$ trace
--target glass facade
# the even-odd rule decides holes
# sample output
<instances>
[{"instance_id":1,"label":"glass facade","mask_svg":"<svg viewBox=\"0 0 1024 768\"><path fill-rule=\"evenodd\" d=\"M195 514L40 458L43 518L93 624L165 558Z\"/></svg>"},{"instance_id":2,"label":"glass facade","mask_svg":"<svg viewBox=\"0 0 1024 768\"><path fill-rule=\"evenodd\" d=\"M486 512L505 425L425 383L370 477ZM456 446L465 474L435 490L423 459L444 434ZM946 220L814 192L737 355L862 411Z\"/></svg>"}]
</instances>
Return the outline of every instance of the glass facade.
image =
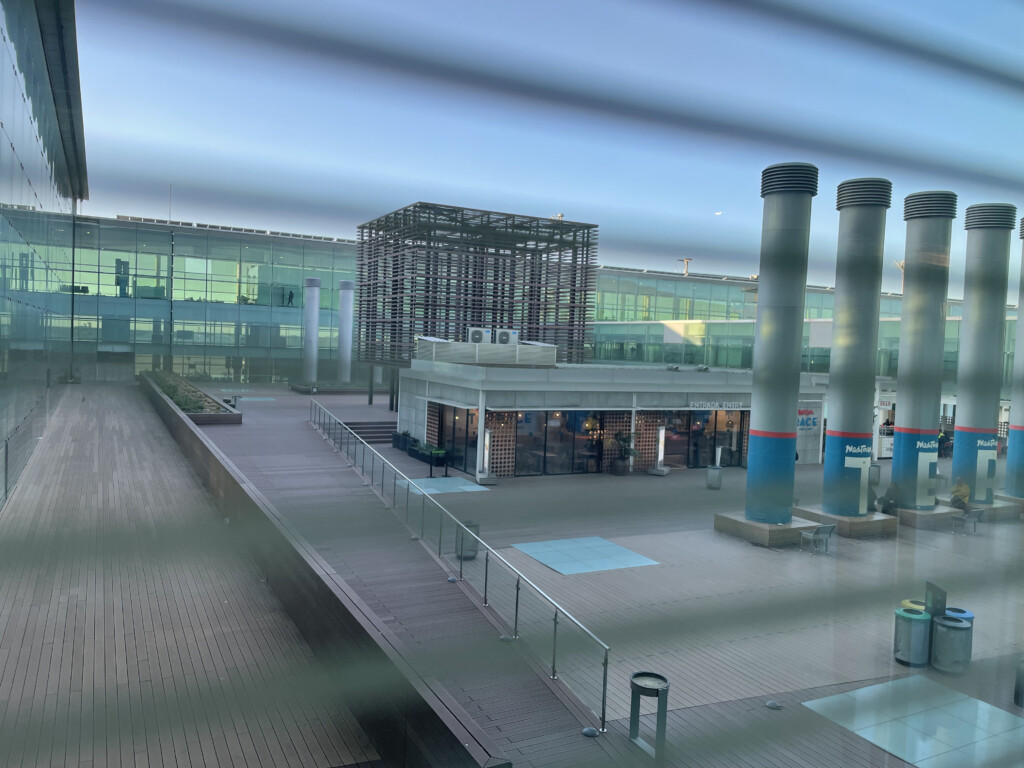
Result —
<instances>
[{"instance_id":1,"label":"glass facade","mask_svg":"<svg viewBox=\"0 0 1024 768\"><path fill-rule=\"evenodd\" d=\"M757 283L755 279L725 278L718 276L698 276L601 266L597 271L597 284L595 319L600 322L637 322L683 320L752 320L756 317ZM805 294L805 318L810 319L833 319L834 289L809 285ZM880 304L880 318L900 318L901 295L884 294ZM950 302L949 314L958 316L961 308L959 302Z\"/></svg>"},{"instance_id":2,"label":"glass facade","mask_svg":"<svg viewBox=\"0 0 1024 768\"><path fill-rule=\"evenodd\" d=\"M595 362L608 363L667 365L707 365L712 367L752 369L754 334L754 320L741 321L676 321L620 323L595 323L592 344L592 358ZM825 373L829 372L831 328L805 320L802 347L802 372ZM879 325L878 351L876 375L895 378L898 364L899 319L881 318ZM944 354L944 385L951 387L955 384L958 352L960 317L951 316L946 319ZM1004 347L1003 387L1009 387L1013 364L1013 352L1016 334L1016 315L1007 316Z\"/></svg>"},{"instance_id":3,"label":"glass facade","mask_svg":"<svg viewBox=\"0 0 1024 768\"><path fill-rule=\"evenodd\" d=\"M142 369L165 368L196 379L247 382L267 382L301 378L303 278L320 277L319 381L336 379L338 281L355 279L355 243L347 241L148 221L49 214L6 208L2 215L12 241L1 258L13 298L24 304L45 306L56 314L44 328L12 325L8 349L24 346L49 349L53 373L66 375L73 369L53 358L53 354L74 356L73 375L88 380L132 379Z\"/></svg>"},{"instance_id":4,"label":"glass facade","mask_svg":"<svg viewBox=\"0 0 1024 768\"><path fill-rule=\"evenodd\" d=\"M62 290L71 280L70 250L62 247L67 234L66 216L73 210L72 187L61 129L73 130L59 121L51 84L51 57L65 52L51 40L45 51L36 4L25 2L0 5L0 204L0 332L0 435L4 466L3 499L14 485L46 423L52 402L50 385L57 385L57 372L68 369L70 362L66 342L71 324L71 294ZM31 224L17 223L12 213L31 214ZM58 66L76 69L78 63L61 60Z\"/></svg>"}]
</instances>

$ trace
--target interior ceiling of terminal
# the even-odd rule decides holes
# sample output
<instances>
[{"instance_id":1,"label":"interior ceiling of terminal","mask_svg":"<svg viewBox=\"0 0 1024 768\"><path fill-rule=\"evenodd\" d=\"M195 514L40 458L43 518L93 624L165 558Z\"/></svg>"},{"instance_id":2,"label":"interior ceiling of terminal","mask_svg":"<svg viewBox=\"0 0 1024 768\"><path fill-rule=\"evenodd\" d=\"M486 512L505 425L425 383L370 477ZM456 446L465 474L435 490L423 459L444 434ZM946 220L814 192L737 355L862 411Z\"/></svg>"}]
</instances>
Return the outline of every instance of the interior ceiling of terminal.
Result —
<instances>
[{"instance_id":1,"label":"interior ceiling of terminal","mask_svg":"<svg viewBox=\"0 0 1024 768\"><path fill-rule=\"evenodd\" d=\"M351 237L357 224L418 199L593 222L601 226L601 262L682 271L678 258L693 257L691 271L743 275L756 273L761 221L759 171L771 163L800 159L820 165L821 183L812 224L810 283L832 284L836 241L835 185L848 177L885 176L895 183L887 234L885 288L898 289L903 245L902 198L922 189L951 189L959 194L961 215L954 228L951 295L962 286L962 209L975 202L1024 203L1019 194L1023 168L1015 143L1024 125L1024 57L1017 38L1024 8L1008 1L987 3L983 12L953 1L889 4L876 0L824 6L804 0L613 0L481 5L458 0L381 3L312 0L297 7L268 1L84 0L78 4L80 53L91 193L83 212L99 215L123 213Z\"/></svg>"}]
</instances>

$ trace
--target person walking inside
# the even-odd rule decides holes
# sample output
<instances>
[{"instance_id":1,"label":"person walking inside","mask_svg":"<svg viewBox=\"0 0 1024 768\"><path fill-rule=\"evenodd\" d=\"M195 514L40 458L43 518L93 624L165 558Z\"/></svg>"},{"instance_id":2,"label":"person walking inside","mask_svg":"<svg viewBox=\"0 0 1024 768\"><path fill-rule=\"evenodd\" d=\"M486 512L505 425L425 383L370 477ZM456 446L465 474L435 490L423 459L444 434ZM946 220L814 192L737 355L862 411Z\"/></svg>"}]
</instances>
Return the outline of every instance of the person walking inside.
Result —
<instances>
[{"instance_id":1,"label":"person walking inside","mask_svg":"<svg viewBox=\"0 0 1024 768\"><path fill-rule=\"evenodd\" d=\"M951 491L951 505L956 508L966 512L968 509L970 494L970 488L962 478L958 476L954 485Z\"/></svg>"},{"instance_id":2,"label":"person walking inside","mask_svg":"<svg viewBox=\"0 0 1024 768\"><path fill-rule=\"evenodd\" d=\"M289 291L287 299L287 303L286 306L292 307L294 306L293 302L294 298L294 291Z\"/></svg>"}]
</instances>

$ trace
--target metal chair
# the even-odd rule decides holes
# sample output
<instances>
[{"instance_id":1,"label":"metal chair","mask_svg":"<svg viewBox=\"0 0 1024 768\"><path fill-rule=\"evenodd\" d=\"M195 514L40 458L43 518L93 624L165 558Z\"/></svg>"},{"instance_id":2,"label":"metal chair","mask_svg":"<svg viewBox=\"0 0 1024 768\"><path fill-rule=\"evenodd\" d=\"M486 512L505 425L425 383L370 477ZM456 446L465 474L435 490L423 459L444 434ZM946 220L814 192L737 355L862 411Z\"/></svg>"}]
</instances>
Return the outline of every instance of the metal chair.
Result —
<instances>
[{"instance_id":1,"label":"metal chair","mask_svg":"<svg viewBox=\"0 0 1024 768\"><path fill-rule=\"evenodd\" d=\"M831 524L829 525L819 525L812 531L802 531L800 547L803 552L805 542L811 542L811 551L818 551L820 543L824 543L824 548L825 554L828 554L829 541L831 537L837 530L837 525Z\"/></svg>"},{"instance_id":2,"label":"metal chair","mask_svg":"<svg viewBox=\"0 0 1024 768\"><path fill-rule=\"evenodd\" d=\"M972 534L976 535L976 528L983 510L979 507L969 507L966 512L951 516L952 526L951 532L955 534L958 531L966 535L966 526L970 524Z\"/></svg>"}]
</instances>

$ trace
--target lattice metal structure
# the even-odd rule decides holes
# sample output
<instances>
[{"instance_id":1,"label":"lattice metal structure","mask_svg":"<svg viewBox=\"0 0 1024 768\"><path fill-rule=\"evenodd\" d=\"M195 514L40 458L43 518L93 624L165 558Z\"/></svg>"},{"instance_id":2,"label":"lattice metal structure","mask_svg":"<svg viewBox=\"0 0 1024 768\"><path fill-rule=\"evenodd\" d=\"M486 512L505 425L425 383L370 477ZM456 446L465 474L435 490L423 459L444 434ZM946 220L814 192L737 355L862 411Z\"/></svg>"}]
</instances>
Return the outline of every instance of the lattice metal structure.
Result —
<instances>
[{"instance_id":1,"label":"lattice metal structure","mask_svg":"<svg viewBox=\"0 0 1024 768\"><path fill-rule=\"evenodd\" d=\"M596 225L419 202L358 226L357 291L358 356L365 362L405 366L414 355L415 338L422 335L466 342L468 327L518 330L520 341L538 341L557 345L559 362L583 362L586 336L594 314L597 238Z\"/></svg>"}]
</instances>

